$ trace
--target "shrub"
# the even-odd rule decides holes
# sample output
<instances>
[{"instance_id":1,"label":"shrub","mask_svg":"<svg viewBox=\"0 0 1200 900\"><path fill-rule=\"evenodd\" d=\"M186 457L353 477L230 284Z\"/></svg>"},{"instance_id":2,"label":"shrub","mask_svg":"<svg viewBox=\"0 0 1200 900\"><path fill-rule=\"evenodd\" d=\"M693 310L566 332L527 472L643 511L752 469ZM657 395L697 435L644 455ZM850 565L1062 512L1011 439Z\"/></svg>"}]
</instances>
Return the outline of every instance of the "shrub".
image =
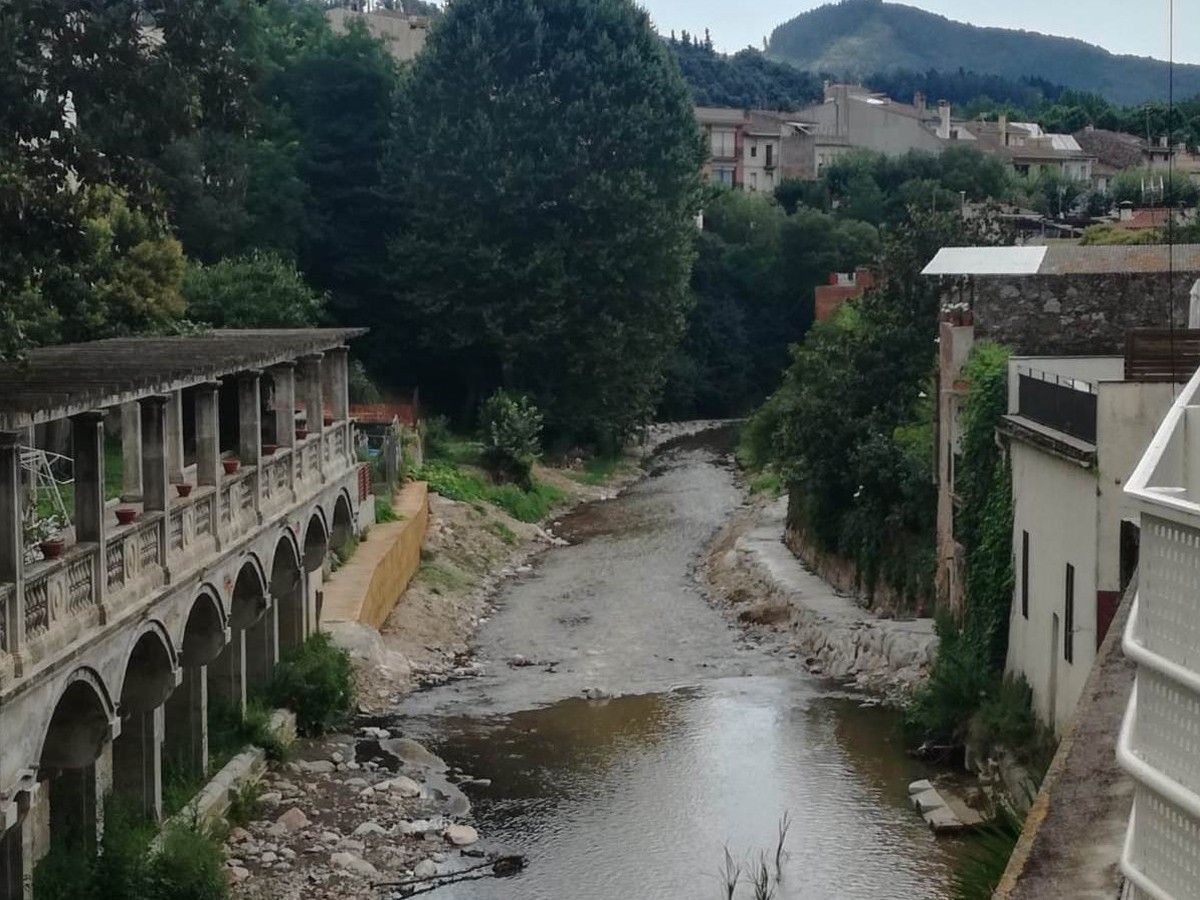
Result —
<instances>
[{"instance_id":1,"label":"shrub","mask_svg":"<svg viewBox=\"0 0 1200 900\"><path fill-rule=\"evenodd\" d=\"M965 741L971 715L980 705L991 685L994 676L982 661L987 653L967 634L959 630L949 617L940 617L937 624L939 640L938 652L927 682L915 691L905 713L905 725L915 742L928 741L944 744L960 744Z\"/></svg>"},{"instance_id":2,"label":"shrub","mask_svg":"<svg viewBox=\"0 0 1200 900\"><path fill-rule=\"evenodd\" d=\"M286 748L271 728L270 721L271 711L256 697L248 702L244 713L235 705L215 696L209 697L208 712L210 769L216 771L242 750L251 745L263 748L271 760L280 761L286 757Z\"/></svg>"},{"instance_id":3,"label":"shrub","mask_svg":"<svg viewBox=\"0 0 1200 900\"><path fill-rule=\"evenodd\" d=\"M444 462L430 462L416 472L415 477L428 483L429 489L448 499L469 503L488 502L503 509L510 515L523 522L537 522L544 518L563 498L563 492L549 484L532 479L527 490L515 484L487 484L475 475Z\"/></svg>"},{"instance_id":4,"label":"shrub","mask_svg":"<svg viewBox=\"0 0 1200 900\"><path fill-rule=\"evenodd\" d=\"M267 688L267 696L274 705L286 707L296 713L298 731L305 736L320 735L336 729L345 723L352 710L354 697L351 660L343 649L335 647L327 634L318 631L301 645L288 652L278 666Z\"/></svg>"},{"instance_id":5,"label":"shrub","mask_svg":"<svg viewBox=\"0 0 1200 900\"><path fill-rule=\"evenodd\" d=\"M423 424L425 447L425 455L427 459L433 460L450 458L455 439L450 429L449 422L445 416L434 416L426 419Z\"/></svg>"},{"instance_id":6,"label":"shrub","mask_svg":"<svg viewBox=\"0 0 1200 900\"><path fill-rule=\"evenodd\" d=\"M540 441L543 417L528 397L514 395L499 389L481 406L480 419L484 447L481 459L484 467L495 480L506 483L514 483L528 491L532 484L532 467L540 452Z\"/></svg>"},{"instance_id":7,"label":"shrub","mask_svg":"<svg viewBox=\"0 0 1200 900\"><path fill-rule=\"evenodd\" d=\"M402 517L395 512L390 501L385 498L376 496L375 501L375 521L382 524L383 523L399 521Z\"/></svg>"}]
</instances>

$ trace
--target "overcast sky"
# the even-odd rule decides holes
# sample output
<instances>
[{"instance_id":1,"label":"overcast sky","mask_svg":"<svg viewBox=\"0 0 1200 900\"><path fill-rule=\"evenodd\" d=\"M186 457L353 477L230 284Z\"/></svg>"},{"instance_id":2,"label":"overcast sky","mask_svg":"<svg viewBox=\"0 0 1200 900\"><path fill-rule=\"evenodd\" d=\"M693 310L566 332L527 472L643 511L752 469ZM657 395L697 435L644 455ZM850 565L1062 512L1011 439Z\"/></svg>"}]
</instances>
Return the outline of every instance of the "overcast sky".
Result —
<instances>
[{"instance_id":1,"label":"overcast sky","mask_svg":"<svg viewBox=\"0 0 1200 900\"><path fill-rule=\"evenodd\" d=\"M1164 59L1168 56L1168 0L906 0L906 4L977 25L1022 29L1077 38L1100 45L1113 52L1152 56ZM723 51L735 51L749 45L758 47L774 27L804 11L823 5L827 0L640 0L662 32L684 30L701 34L708 26L716 46ZM1195 0L1176 0L1176 61L1200 64L1200 4Z\"/></svg>"}]
</instances>

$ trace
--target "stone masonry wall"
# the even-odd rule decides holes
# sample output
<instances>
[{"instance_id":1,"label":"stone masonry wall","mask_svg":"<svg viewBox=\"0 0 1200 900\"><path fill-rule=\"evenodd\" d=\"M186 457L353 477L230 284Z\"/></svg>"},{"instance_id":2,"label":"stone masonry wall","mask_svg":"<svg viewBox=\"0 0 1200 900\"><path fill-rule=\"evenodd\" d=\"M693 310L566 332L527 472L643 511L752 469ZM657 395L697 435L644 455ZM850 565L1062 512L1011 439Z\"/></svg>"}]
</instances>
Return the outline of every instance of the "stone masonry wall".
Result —
<instances>
[{"instance_id":1,"label":"stone masonry wall","mask_svg":"<svg viewBox=\"0 0 1200 900\"><path fill-rule=\"evenodd\" d=\"M1127 329L1138 327L1168 327L1172 277L1164 273L1093 275L1042 275L1022 277L1004 276L976 277L966 291L974 317L976 339L1002 342L1027 355L1099 355L1124 353ZM1188 323L1189 293L1199 274L1194 272L1173 275L1174 325L1182 330Z\"/></svg>"}]
</instances>

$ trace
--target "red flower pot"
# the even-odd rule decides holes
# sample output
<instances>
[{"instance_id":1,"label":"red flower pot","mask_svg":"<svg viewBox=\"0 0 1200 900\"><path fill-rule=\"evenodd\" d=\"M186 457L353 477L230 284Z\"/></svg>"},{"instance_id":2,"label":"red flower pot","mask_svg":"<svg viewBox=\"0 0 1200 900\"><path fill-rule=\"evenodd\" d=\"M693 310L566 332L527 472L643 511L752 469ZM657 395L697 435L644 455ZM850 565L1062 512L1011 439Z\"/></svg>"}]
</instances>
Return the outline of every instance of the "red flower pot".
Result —
<instances>
[{"instance_id":1,"label":"red flower pot","mask_svg":"<svg viewBox=\"0 0 1200 900\"><path fill-rule=\"evenodd\" d=\"M65 548L65 542L62 538L45 539L38 544L43 556L47 560L53 560L61 557Z\"/></svg>"},{"instance_id":2,"label":"red flower pot","mask_svg":"<svg viewBox=\"0 0 1200 900\"><path fill-rule=\"evenodd\" d=\"M296 428L295 435L297 440L305 440L308 436L308 430L305 428Z\"/></svg>"},{"instance_id":3,"label":"red flower pot","mask_svg":"<svg viewBox=\"0 0 1200 900\"><path fill-rule=\"evenodd\" d=\"M324 426L327 427L331 426L334 422L334 418L331 416L324 416L323 419Z\"/></svg>"},{"instance_id":4,"label":"red flower pot","mask_svg":"<svg viewBox=\"0 0 1200 900\"><path fill-rule=\"evenodd\" d=\"M184 498L189 496L193 489L193 485L185 483L179 483L175 485L179 497Z\"/></svg>"},{"instance_id":5,"label":"red flower pot","mask_svg":"<svg viewBox=\"0 0 1200 900\"><path fill-rule=\"evenodd\" d=\"M240 468L240 459L236 458L227 458L222 460L223 469L226 475L232 475Z\"/></svg>"},{"instance_id":6,"label":"red flower pot","mask_svg":"<svg viewBox=\"0 0 1200 900\"><path fill-rule=\"evenodd\" d=\"M121 507L114 510L118 523L123 526L132 524L138 518L138 510L131 508Z\"/></svg>"},{"instance_id":7,"label":"red flower pot","mask_svg":"<svg viewBox=\"0 0 1200 900\"><path fill-rule=\"evenodd\" d=\"M274 454L278 448L276 444L262 444L262 454L265 456L269 456Z\"/></svg>"}]
</instances>

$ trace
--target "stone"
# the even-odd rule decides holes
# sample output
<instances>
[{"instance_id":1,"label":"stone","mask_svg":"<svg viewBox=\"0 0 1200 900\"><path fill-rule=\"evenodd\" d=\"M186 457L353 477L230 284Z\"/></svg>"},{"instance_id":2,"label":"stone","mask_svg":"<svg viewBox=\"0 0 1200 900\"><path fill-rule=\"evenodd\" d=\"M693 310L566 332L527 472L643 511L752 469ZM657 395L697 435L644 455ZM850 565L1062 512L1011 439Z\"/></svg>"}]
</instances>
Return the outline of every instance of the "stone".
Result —
<instances>
[{"instance_id":1,"label":"stone","mask_svg":"<svg viewBox=\"0 0 1200 900\"><path fill-rule=\"evenodd\" d=\"M934 809L946 806L946 801L936 789L931 789L912 796L911 800L917 811L923 814Z\"/></svg>"},{"instance_id":2,"label":"stone","mask_svg":"<svg viewBox=\"0 0 1200 900\"><path fill-rule=\"evenodd\" d=\"M365 878L377 878L379 873L375 866L353 853L344 851L331 854L331 863L335 866Z\"/></svg>"},{"instance_id":3,"label":"stone","mask_svg":"<svg viewBox=\"0 0 1200 900\"><path fill-rule=\"evenodd\" d=\"M341 850L347 851L362 852L365 848L365 844L360 840L353 838L344 838L338 845Z\"/></svg>"},{"instance_id":4,"label":"stone","mask_svg":"<svg viewBox=\"0 0 1200 900\"><path fill-rule=\"evenodd\" d=\"M237 884L251 877L251 872L246 868L239 866L228 867L227 873L230 883Z\"/></svg>"},{"instance_id":5,"label":"stone","mask_svg":"<svg viewBox=\"0 0 1200 900\"><path fill-rule=\"evenodd\" d=\"M258 798L261 803L268 805L274 805L280 803L282 799L282 793L277 791L269 791L260 794Z\"/></svg>"},{"instance_id":6,"label":"stone","mask_svg":"<svg viewBox=\"0 0 1200 900\"><path fill-rule=\"evenodd\" d=\"M239 826L236 826L229 832L228 843L241 843L251 839L251 834L245 829Z\"/></svg>"},{"instance_id":7,"label":"stone","mask_svg":"<svg viewBox=\"0 0 1200 900\"><path fill-rule=\"evenodd\" d=\"M933 784L926 778L910 783L908 787L908 793L910 797L917 794L930 790L934 788Z\"/></svg>"},{"instance_id":8,"label":"stone","mask_svg":"<svg viewBox=\"0 0 1200 900\"><path fill-rule=\"evenodd\" d=\"M334 751L330 756L331 761L336 765L341 764L345 762L345 756L339 751Z\"/></svg>"},{"instance_id":9,"label":"stone","mask_svg":"<svg viewBox=\"0 0 1200 900\"><path fill-rule=\"evenodd\" d=\"M387 782L388 790L398 794L402 797L407 798L415 798L421 796L422 792L422 788L420 784L411 778L401 775Z\"/></svg>"},{"instance_id":10,"label":"stone","mask_svg":"<svg viewBox=\"0 0 1200 900\"><path fill-rule=\"evenodd\" d=\"M277 818L276 824L282 826L288 833L299 831L310 826L310 822L306 815L297 807L293 807Z\"/></svg>"},{"instance_id":11,"label":"stone","mask_svg":"<svg viewBox=\"0 0 1200 900\"><path fill-rule=\"evenodd\" d=\"M355 837L359 837L370 834L384 835L388 834L388 830L374 821L366 821L357 826L352 833Z\"/></svg>"},{"instance_id":12,"label":"stone","mask_svg":"<svg viewBox=\"0 0 1200 900\"><path fill-rule=\"evenodd\" d=\"M261 854L260 861L265 865L271 865L279 859L278 855L272 851L268 851Z\"/></svg>"},{"instance_id":13,"label":"stone","mask_svg":"<svg viewBox=\"0 0 1200 900\"><path fill-rule=\"evenodd\" d=\"M375 788L371 786L368 786L359 791L359 796L368 799L373 798L376 792Z\"/></svg>"},{"instance_id":14,"label":"stone","mask_svg":"<svg viewBox=\"0 0 1200 900\"><path fill-rule=\"evenodd\" d=\"M405 738L400 738L381 742L381 748L397 757L403 762L409 765L441 772L446 770L446 763L415 740Z\"/></svg>"},{"instance_id":15,"label":"stone","mask_svg":"<svg viewBox=\"0 0 1200 900\"><path fill-rule=\"evenodd\" d=\"M953 833L963 830L963 824L946 806L941 806L924 813L924 818L928 826L936 833Z\"/></svg>"},{"instance_id":16,"label":"stone","mask_svg":"<svg viewBox=\"0 0 1200 900\"><path fill-rule=\"evenodd\" d=\"M321 840L330 843L335 843L341 839L341 835L332 831L323 831L321 834Z\"/></svg>"},{"instance_id":17,"label":"stone","mask_svg":"<svg viewBox=\"0 0 1200 900\"><path fill-rule=\"evenodd\" d=\"M328 760L315 760L313 761L302 761L297 764L301 770L307 772L315 774L326 774L334 772L336 768L335 764Z\"/></svg>"},{"instance_id":18,"label":"stone","mask_svg":"<svg viewBox=\"0 0 1200 900\"><path fill-rule=\"evenodd\" d=\"M414 877L422 879L430 878L436 875L438 871L437 864L431 859L425 859L416 864L413 870Z\"/></svg>"},{"instance_id":19,"label":"stone","mask_svg":"<svg viewBox=\"0 0 1200 900\"><path fill-rule=\"evenodd\" d=\"M468 846L475 843L479 840L478 832L472 826L459 824L450 826L445 830L444 835L447 841L456 846Z\"/></svg>"}]
</instances>

